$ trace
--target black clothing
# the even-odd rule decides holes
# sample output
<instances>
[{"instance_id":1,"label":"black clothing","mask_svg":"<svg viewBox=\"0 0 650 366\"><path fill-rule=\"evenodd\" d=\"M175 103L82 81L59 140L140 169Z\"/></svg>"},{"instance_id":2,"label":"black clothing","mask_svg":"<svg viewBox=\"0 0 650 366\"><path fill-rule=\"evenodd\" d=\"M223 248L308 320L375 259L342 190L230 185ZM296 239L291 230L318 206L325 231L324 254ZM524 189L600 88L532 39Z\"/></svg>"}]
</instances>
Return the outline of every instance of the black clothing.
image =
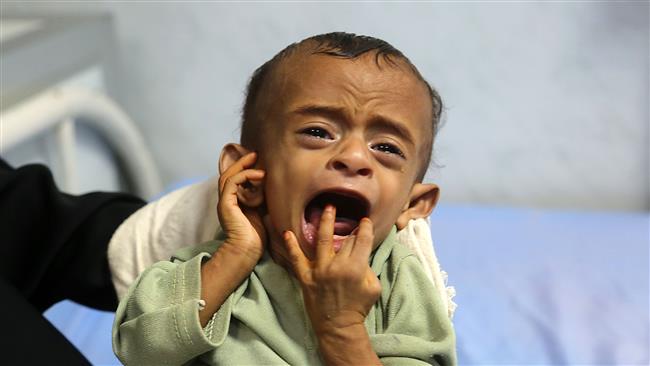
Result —
<instances>
[{"instance_id":1,"label":"black clothing","mask_svg":"<svg viewBox=\"0 0 650 366\"><path fill-rule=\"evenodd\" d=\"M58 190L48 169L42 165L28 165L15 170L0 158L0 264L0 295L2 307L0 311L0 324L7 327L3 332L1 364L71 364L88 363L85 359L40 313L61 300L68 299L87 306L103 310L114 310L118 304L112 283L107 258L108 244L113 233L124 220L146 203L140 199L126 194L97 192L78 196L63 193Z\"/></svg>"}]
</instances>

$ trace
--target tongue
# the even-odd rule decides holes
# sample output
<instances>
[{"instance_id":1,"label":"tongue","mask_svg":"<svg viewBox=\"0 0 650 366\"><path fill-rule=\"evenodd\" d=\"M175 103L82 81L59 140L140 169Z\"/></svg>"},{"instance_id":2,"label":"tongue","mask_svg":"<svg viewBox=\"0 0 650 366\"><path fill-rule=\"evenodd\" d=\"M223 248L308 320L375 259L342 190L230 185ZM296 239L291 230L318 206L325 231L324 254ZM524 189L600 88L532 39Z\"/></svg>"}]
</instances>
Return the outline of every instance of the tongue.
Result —
<instances>
[{"instance_id":1,"label":"tongue","mask_svg":"<svg viewBox=\"0 0 650 366\"><path fill-rule=\"evenodd\" d=\"M335 220L334 229L334 234L343 236L348 235L358 226L358 221L349 218L337 216ZM313 225L316 229L320 226L320 222L323 211L323 208L314 206L308 208L307 217L307 221Z\"/></svg>"},{"instance_id":2,"label":"tongue","mask_svg":"<svg viewBox=\"0 0 650 366\"><path fill-rule=\"evenodd\" d=\"M311 223L314 227L318 228L321 218L323 212L323 208L316 206L311 205L307 209L306 217L307 221L307 222Z\"/></svg>"}]
</instances>

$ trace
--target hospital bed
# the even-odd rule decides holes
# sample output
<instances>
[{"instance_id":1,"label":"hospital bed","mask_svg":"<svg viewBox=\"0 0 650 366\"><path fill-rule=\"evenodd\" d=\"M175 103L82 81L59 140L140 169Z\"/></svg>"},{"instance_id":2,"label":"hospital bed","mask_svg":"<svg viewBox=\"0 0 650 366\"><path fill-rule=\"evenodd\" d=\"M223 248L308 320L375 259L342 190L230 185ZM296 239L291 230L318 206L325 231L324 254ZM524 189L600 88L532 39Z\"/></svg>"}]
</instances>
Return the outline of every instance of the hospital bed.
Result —
<instances>
[{"instance_id":1,"label":"hospital bed","mask_svg":"<svg viewBox=\"0 0 650 366\"><path fill-rule=\"evenodd\" d=\"M502 207L456 205L442 203L431 216L431 231L441 265L449 274L449 284L456 287L458 308L453 319L456 329L460 364L475 365L579 364L584 365L647 365L649 361L649 264L650 216L646 213L558 211ZM59 147L53 150L59 161L59 183L67 190L79 189L77 181L96 176L97 166L78 158L88 153L75 151L84 147L84 140L98 136L104 147L99 153L125 181L132 182L129 189L144 197L152 197L179 186L173 186L163 190L150 154L131 120L113 101L100 93L71 89L58 89L42 93L2 113L3 156L49 134ZM111 351L111 329L113 314L89 309L67 301L54 306L46 312L46 317L78 347L94 365L120 364ZM183 184L200 179L188 176ZM95 187L103 187L99 177Z\"/></svg>"}]
</instances>

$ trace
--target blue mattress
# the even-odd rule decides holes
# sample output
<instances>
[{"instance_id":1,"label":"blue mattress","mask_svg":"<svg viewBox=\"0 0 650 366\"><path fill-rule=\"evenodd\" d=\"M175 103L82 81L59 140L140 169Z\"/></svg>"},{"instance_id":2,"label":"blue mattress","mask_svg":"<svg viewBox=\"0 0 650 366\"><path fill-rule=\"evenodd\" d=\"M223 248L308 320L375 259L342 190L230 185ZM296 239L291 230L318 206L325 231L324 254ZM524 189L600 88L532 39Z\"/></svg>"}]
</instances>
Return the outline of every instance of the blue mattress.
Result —
<instances>
[{"instance_id":1,"label":"blue mattress","mask_svg":"<svg viewBox=\"0 0 650 366\"><path fill-rule=\"evenodd\" d=\"M543 364L562 365L575 364L594 365L633 364L646 365L650 363L649 277L650 215L646 213L565 212L510 208L442 205L431 216L432 235L441 265L449 274L449 284L455 286L458 294L455 299L459 306L453 319L456 329L460 364ZM120 364L111 351L112 314L89 309L64 301L47 311L46 316L59 329L96 365Z\"/></svg>"}]
</instances>

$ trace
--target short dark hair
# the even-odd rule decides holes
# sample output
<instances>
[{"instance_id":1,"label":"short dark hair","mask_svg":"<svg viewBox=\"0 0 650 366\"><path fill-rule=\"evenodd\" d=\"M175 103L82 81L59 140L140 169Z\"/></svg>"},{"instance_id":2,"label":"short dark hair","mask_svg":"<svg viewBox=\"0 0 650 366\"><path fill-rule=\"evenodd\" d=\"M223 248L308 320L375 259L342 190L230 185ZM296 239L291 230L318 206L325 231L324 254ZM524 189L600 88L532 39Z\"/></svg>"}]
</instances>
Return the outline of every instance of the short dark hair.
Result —
<instances>
[{"instance_id":1,"label":"short dark hair","mask_svg":"<svg viewBox=\"0 0 650 366\"><path fill-rule=\"evenodd\" d=\"M304 45L313 44L312 54L323 54L341 58L352 59L357 58L370 51L375 51L375 61L379 67L379 58L393 66L397 65L396 60L404 61L413 73L428 89L432 104L432 111L431 132L426 151L426 159L418 175L418 181L422 181L430 162L434 140L439 128L443 105L440 95L422 76L417 69L403 53L384 40L372 37L343 32L333 32L310 37L298 42L289 45L253 72L246 90L246 96L242 112L242 122L240 140L241 144L249 148L254 149L261 145L257 139L261 135L258 130L260 122L256 112L256 105L262 87L279 63Z\"/></svg>"}]
</instances>

